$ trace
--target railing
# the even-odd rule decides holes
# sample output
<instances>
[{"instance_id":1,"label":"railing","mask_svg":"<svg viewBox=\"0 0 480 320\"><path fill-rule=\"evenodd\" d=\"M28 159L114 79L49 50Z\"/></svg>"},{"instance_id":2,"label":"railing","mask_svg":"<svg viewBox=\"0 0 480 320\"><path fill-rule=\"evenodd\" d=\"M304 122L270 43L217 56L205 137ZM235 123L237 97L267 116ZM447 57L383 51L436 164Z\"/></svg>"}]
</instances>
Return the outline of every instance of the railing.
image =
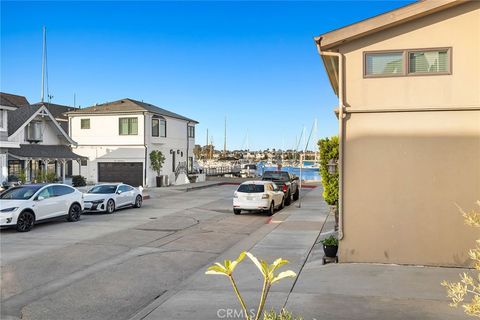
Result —
<instances>
[{"instance_id":1,"label":"railing","mask_svg":"<svg viewBox=\"0 0 480 320\"><path fill-rule=\"evenodd\" d=\"M188 174L188 170L186 162L179 162L175 170L175 181L181 173Z\"/></svg>"},{"instance_id":2,"label":"railing","mask_svg":"<svg viewBox=\"0 0 480 320\"><path fill-rule=\"evenodd\" d=\"M221 166L219 167L210 167L204 168L204 173L208 176L218 176L228 174L238 175L240 172L240 168L227 166Z\"/></svg>"}]
</instances>

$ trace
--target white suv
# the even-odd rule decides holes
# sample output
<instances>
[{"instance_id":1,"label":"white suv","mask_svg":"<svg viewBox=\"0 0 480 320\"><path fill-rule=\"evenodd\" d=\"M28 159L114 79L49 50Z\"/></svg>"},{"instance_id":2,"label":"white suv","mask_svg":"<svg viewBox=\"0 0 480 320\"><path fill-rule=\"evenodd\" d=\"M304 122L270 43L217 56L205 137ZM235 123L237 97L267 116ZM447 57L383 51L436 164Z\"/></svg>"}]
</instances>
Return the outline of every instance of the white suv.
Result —
<instances>
[{"instance_id":1,"label":"white suv","mask_svg":"<svg viewBox=\"0 0 480 320\"><path fill-rule=\"evenodd\" d=\"M0 227L16 227L16 231L23 232L30 231L36 222L49 220L55 218L62 217L66 217L68 221L75 222L79 220L83 210L83 193L67 185L61 184L31 184L11 188L5 191L0 194Z\"/></svg>"},{"instance_id":2,"label":"white suv","mask_svg":"<svg viewBox=\"0 0 480 320\"><path fill-rule=\"evenodd\" d=\"M267 212L270 216L274 214L274 209L283 209L285 202L285 194L277 186L274 182L268 181L248 181L241 184L235 192L233 199L233 210L236 215L240 214L242 210L249 211L262 211Z\"/></svg>"}]
</instances>

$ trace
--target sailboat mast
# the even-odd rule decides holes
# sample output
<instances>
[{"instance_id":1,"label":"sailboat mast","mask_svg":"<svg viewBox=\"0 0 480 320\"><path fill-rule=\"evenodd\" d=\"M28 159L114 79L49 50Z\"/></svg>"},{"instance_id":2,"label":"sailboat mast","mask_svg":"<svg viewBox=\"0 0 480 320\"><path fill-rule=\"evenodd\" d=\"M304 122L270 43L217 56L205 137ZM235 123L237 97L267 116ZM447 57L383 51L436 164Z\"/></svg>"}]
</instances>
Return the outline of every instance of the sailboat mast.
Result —
<instances>
[{"instance_id":1,"label":"sailboat mast","mask_svg":"<svg viewBox=\"0 0 480 320\"><path fill-rule=\"evenodd\" d=\"M43 37L42 56L42 75L41 86L42 84L41 93L41 102L44 102L44 98L45 78L45 71L46 51L46 28L47 27L43 26Z\"/></svg>"},{"instance_id":2,"label":"sailboat mast","mask_svg":"<svg viewBox=\"0 0 480 320\"><path fill-rule=\"evenodd\" d=\"M224 156L226 156L226 151L227 139L226 134L227 136L227 117L225 116L224 134Z\"/></svg>"}]
</instances>

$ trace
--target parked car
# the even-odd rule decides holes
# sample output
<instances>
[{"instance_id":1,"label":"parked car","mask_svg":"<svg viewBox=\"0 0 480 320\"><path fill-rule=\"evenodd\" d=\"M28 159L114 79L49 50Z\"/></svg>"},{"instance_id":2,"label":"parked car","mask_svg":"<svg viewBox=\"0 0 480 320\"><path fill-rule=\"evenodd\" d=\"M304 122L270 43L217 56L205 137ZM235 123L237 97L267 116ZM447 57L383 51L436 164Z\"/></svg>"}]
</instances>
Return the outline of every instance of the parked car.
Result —
<instances>
[{"instance_id":1,"label":"parked car","mask_svg":"<svg viewBox=\"0 0 480 320\"><path fill-rule=\"evenodd\" d=\"M280 189L285 193L285 205L290 205L293 198L293 202L299 199L299 186L298 182L299 178L296 176L285 171L264 171L262 178L263 181L272 181L277 184Z\"/></svg>"},{"instance_id":2,"label":"parked car","mask_svg":"<svg viewBox=\"0 0 480 320\"><path fill-rule=\"evenodd\" d=\"M140 190L129 185L121 183L117 184L99 184L90 189L85 195L84 199L85 207L85 211L113 213L117 209L128 207L140 208L142 206L143 198Z\"/></svg>"},{"instance_id":3,"label":"parked car","mask_svg":"<svg viewBox=\"0 0 480 320\"><path fill-rule=\"evenodd\" d=\"M233 208L234 214L240 214L242 210L249 211L259 211L266 212L270 215L273 215L275 209L280 209L284 207L285 197L284 193L280 190L274 182L268 181L248 181L241 184L235 192L233 199Z\"/></svg>"},{"instance_id":4,"label":"parked car","mask_svg":"<svg viewBox=\"0 0 480 320\"><path fill-rule=\"evenodd\" d=\"M15 227L18 232L26 232L31 230L35 223L61 217L66 217L68 221L75 222L80 219L83 209L83 193L74 188L64 184L32 184L28 185L23 185L10 188L0 194L0 227Z\"/></svg>"}]
</instances>

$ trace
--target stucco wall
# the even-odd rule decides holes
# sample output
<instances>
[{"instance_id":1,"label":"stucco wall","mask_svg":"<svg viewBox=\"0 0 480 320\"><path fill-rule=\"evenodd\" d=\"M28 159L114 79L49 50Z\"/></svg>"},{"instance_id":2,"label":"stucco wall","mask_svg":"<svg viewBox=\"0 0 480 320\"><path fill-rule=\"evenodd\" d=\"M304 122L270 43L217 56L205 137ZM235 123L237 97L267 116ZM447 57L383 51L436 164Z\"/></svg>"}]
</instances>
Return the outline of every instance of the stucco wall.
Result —
<instances>
[{"instance_id":1,"label":"stucco wall","mask_svg":"<svg viewBox=\"0 0 480 320\"><path fill-rule=\"evenodd\" d=\"M474 1L408 23L400 26L385 30L364 38L356 40L342 46L339 50L345 54L346 67L345 74L347 85L345 89L347 106L353 109L410 108L465 106L480 106L480 1ZM387 77L363 79L363 55L365 51L434 48L439 47L452 47L452 75L414 76Z\"/></svg>"},{"instance_id":2,"label":"stucco wall","mask_svg":"<svg viewBox=\"0 0 480 320\"><path fill-rule=\"evenodd\" d=\"M467 252L479 237L478 230L466 226L455 204L469 210L474 208L476 200L480 198L480 111L456 112L381 113L363 114L353 114L347 119L344 177L344 238L340 246L340 261L395 263L435 265L469 265Z\"/></svg>"},{"instance_id":3,"label":"stucco wall","mask_svg":"<svg viewBox=\"0 0 480 320\"><path fill-rule=\"evenodd\" d=\"M137 114L109 115L94 115L70 117L70 137L80 145L144 145L144 125L143 114ZM138 118L138 135L119 135L119 118L124 118L126 117L134 117ZM90 119L90 129L81 129L81 119Z\"/></svg>"},{"instance_id":4,"label":"stucco wall","mask_svg":"<svg viewBox=\"0 0 480 320\"><path fill-rule=\"evenodd\" d=\"M455 204L467 209L473 209L480 196L480 2L471 2L346 44L339 49L345 54L346 107L350 111L362 109L367 113L349 113L345 121L344 174L344 237L340 244L339 255L341 261L463 266L471 264L466 253L479 237L479 231L466 226ZM363 51L426 48L433 47L452 47L452 75L363 79ZM386 109L407 109L406 112L384 112ZM413 112L415 108L445 110Z\"/></svg>"},{"instance_id":5,"label":"stucco wall","mask_svg":"<svg viewBox=\"0 0 480 320\"><path fill-rule=\"evenodd\" d=\"M193 150L195 143L195 138L190 138L187 144L187 121L169 117L165 117L167 124L167 132L166 137L151 137L151 127L152 115L147 115L146 118L147 124L146 129L149 143L147 144L148 148L148 154L154 150L160 150L166 158L161 173L163 175L168 175L170 183L174 183L175 177L173 167L173 157L169 150L180 150L180 153L175 155L175 166L177 166L179 162L187 162L187 156L193 156ZM150 161L148 158L147 179L147 184L150 186L155 186L157 173L150 168ZM190 125L195 126L192 122Z\"/></svg>"}]
</instances>

